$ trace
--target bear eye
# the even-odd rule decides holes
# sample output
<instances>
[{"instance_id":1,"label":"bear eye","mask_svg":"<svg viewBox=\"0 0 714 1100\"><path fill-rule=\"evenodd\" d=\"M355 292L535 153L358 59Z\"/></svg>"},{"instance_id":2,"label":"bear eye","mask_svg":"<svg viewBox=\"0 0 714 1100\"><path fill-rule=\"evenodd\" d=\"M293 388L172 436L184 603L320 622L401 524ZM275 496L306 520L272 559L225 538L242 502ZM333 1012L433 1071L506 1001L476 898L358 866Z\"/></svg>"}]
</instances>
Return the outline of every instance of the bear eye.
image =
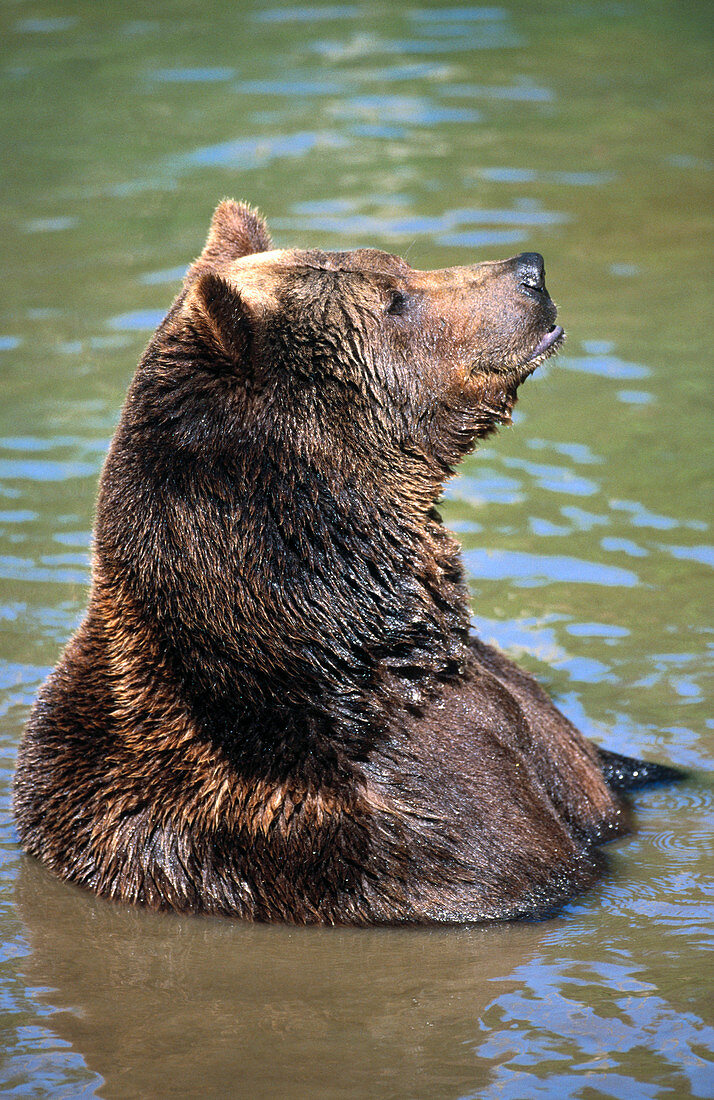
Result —
<instances>
[{"instance_id":1,"label":"bear eye","mask_svg":"<svg viewBox=\"0 0 714 1100\"><path fill-rule=\"evenodd\" d=\"M409 298L401 290L392 290L387 306L387 313L391 315L401 315L405 313L409 305Z\"/></svg>"}]
</instances>

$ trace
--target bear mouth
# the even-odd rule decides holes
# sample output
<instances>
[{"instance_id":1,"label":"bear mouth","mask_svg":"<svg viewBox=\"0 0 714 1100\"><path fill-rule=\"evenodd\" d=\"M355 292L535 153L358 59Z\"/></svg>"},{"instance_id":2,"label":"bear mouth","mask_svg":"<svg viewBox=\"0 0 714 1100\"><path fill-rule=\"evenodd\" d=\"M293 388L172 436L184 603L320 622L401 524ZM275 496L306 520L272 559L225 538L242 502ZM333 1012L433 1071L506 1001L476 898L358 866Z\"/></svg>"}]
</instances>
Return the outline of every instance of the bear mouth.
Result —
<instances>
[{"instance_id":1,"label":"bear mouth","mask_svg":"<svg viewBox=\"0 0 714 1100\"><path fill-rule=\"evenodd\" d=\"M539 341L530 356L525 363L530 367L534 367L556 352L563 343L565 336L564 330L561 326L553 325Z\"/></svg>"}]
</instances>

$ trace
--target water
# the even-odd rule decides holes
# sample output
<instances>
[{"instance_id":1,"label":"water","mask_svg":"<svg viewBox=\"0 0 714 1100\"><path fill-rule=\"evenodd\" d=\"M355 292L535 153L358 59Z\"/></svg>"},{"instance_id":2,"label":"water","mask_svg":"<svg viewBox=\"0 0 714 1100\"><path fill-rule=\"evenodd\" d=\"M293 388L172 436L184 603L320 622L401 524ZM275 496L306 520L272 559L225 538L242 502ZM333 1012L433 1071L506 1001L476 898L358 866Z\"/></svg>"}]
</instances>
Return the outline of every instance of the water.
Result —
<instances>
[{"instance_id":1,"label":"water","mask_svg":"<svg viewBox=\"0 0 714 1100\"><path fill-rule=\"evenodd\" d=\"M200 1096L396 1098L708 1097L714 1094L707 958L711 927L711 718L705 700L713 559L710 484L708 231L714 152L707 146L711 28L708 5L694 2L508 2L497 7L348 3L292 7L210 2L106 5L49 0L38 8L5 0L0 78L3 155L0 458L0 777L4 791L0 905L7 1094L69 1097ZM405 254L415 266L435 267L540 250L569 335L566 351L524 387L514 427L488 443L448 489L444 515L463 541L478 629L536 672L579 726L614 748L694 769L690 783L637 796L638 833L612 847L612 871L597 890L543 924L429 931L294 930L150 915L102 902L54 880L18 850L6 809L15 749L31 700L85 606L89 541L97 475L136 359L205 235L212 207L226 193L256 203L267 213L277 244L330 247L374 245Z\"/></svg>"}]
</instances>

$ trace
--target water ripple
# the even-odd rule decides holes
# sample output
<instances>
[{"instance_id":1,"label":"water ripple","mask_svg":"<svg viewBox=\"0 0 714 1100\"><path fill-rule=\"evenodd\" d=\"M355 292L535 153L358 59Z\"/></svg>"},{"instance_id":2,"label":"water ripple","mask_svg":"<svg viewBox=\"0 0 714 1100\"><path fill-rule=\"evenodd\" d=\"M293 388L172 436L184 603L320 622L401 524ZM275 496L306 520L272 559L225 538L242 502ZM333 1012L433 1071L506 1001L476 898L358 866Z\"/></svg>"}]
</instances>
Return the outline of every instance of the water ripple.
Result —
<instances>
[{"instance_id":1,"label":"water ripple","mask_svg":"<svg viewBox=\"0 0 714 1100\"><path fill-rule=\"evenodd\" d=\"M612 537L607 537L600 540L600 544L603 549L609 552L621 552L633 557L648 557L649 551L628 539Z\"/></svg>"},{"instance_id":2,"label":"water ripple","mask_svg":"<svg viewBox=\"0 0 714 1100\"><path fill-rule=\"evenodd\" d=\"M539 464L527 460L509 456L504 456L502 460L503 464L508 467L523 469L533 477L538 486L551 492L566 493L583 496L595 494L599 488L597 483L575 474L567 467Z\"/></svg>"},{"instance_id":3,"label":"water ripple","mask_svg":"<svg viewBox=\"0 0 714 1100\"><path fill-rule=\"evenodd\" d=\"M156 310L146 309L128 312L111 318L107 323L111 328L122 331L139 331L156 329L163 319L166 313L164 309Z\"/></svg>"},{"instance_id":4,"label":"water ripple","mask_svg":"<svg viewBox=\"0 0 714 1100\"><path fill-rule=\"evenodd\" d=\"M361 8L351 5L327 5L318 7L304 6L266 9L252 13L251 17L255 22L270 23L307 23L337 20L348 18L358 18L361 14Z\"/></svg>"},{"instance_id":5,"label":"water ripple","mask_svg":"<svg viewBox=\"0 0 714 1100\"><path fill-rule=\"evenodd\" d=\"M196 68L179 68L151 70L148 74L149 78L160 83L206 83L221 82L229 80L235 75L235 70L227 67L200 67Z\"/></svg>"},{"instance_id":6,"label":"water ripple","mask_svg":"<svg viewBox=\"0 0 714 1100\"><path fill-rule=\"evenodd\" d=\"M579 637L584 637L603 638L607 640L614 640L630 636L630 631L626 628L618 625L589 622L567 624L566 629L569 634Z\"/></svg>"},{"instance_id":7,"label":"water ripple","mask_svg":"<svg viewBox=\"0 0 714 1100\"><path fill-rule=\"evenodd\" d=\"M393 213L376 214L358 213L341 205L340 212L328 213L330 200L325 200L321 210L308 211L310 230L337 234L341 237L364 238L372 241L377 238L397 238L432 235L437 243L446 246L476 246L495 243L511 244L523 239L523 234L510 228L498 229L479 228L492 226L523 227L555 225L567 220L567 215L535 208L488 209L478 208L464 208L448 210L439 215L428 215ZM276 228L288 230L304 229L304 220L293 217L273 219L272 223ZM305 204L301 204L300 211L306 213Z\"/></svg>"},{"instance_id":8,"label":"water ripple","mask_svg":"<svg viewBox=\"0 0 714 1100\"><path fill-rule=\"evenodd\" d=\"M711 843L711 833L688 833L684 836L672 829L659 832L649 832L649 840L655 849L668 855L674 855L681 860L697 860L701 858L702 852L708 851Z\"/></svg>"},{"instance_id":9,"label":"water ripple","mask_svg":"<svg viewBox=\"0 0 714 1100\"><path fill-rule=\"evenodd\" d=\"M593 453L587 445L582 443L572 443L553 441L536 438L532 438L526 442L529 449L538 450L551 450L570 458L575 462L581 464L599 464L603 462L602 456Z\"/></svg>"},{"instance_id":10,"label":"water ripple","mask_svg":"<svg viewBox=\"0 0 714 1100\"><path fill-rule=\"evenodd\" d=\"M36 521L39 517L39 513L23 509L19 509L15 511L0 511L0 523L15 523L19 524Z\"/></svg>"},{"instance_id":11,"label":"water ripple","mask_svg":"<svg viewBox=\"0 0 714 1100\"><path fill-rule=\"evenodd\" d=\"M666 803L672 817L681 821L681 815L702 813L708 815L714 812L714 793L711 788L698 784L693 779L675 786L667 788ZM711 836L705 843L711 844ZM649 797L654 799L654 791Z\"/></svg>"},{"instance_id":12,"label":"water ripple","mask_svg":"<svg viewBox=\"0 0 714 1100\"><path fill-rule=\"evenodd\" d=\"M648 1084L640 1084L630 1071L631 1056L645 1048L660 1062L662 1073L676 1071L679 1080L689 1080L696 1095L706 1096L709 1066L695 1051L714 1041L714 1030L693 1013L681 1014L651 982L643 981L633 961L579 963L571 961L552 962L533 960L509 974L516 987L492 1000L481 1017L482 1036L475 1045L475 1054L492 1064L491 1092L516 1100L533 1096L583 1096L583 1074L589 1082L587 1091L624 1100L652 1100L655 1094ZM587 988L602 990L601 998L583 997ZM537 1069L537 1076L527 1071Z\"/></svg>"},{"instance_id":13,"label":"water ripple","mask_svg":"<svg viewBox=\"0 0 714 1100\"><path fill-rule=\"evenodd\" d=\"M328 78L312 77L303 77L293 74L289 76L270 79L243 81L236 85L236 90L243 93L253 95L300 96L330 96L343 94L345 90L344 84Z\"/></svg>"},{"instance_id":14,"label":"water ripple","mask_svg":"<svg viewBox=\"0 0 714 1100\"><path fill-rule=\"evenodd\" d=\"M648 377L651 373L650 369L642 364L629 362L614 355L593 355L585 357L577 357L561 356L559 360L560 365L570 370L599 375L604 377L618 379L631 379Z\"/></svg>"},{"instance_id":15,"label":"water ripple","mask_svg":"<svg viewBox=\"0 0 714 1100\"><path fill-rule=\"evenodd\" d=\"M522 78L517 82L510 85L446 84L442 85L442 93L449 96L482 99L488 99L518 102L550 103L556 98L552 88L536 85L526 78ZM490 169L476 169L476 174L481 175ZM501 169L506 172L519 172L519 169Z\"/></svg>"},{"instance_id":16,"label":"water ripple","mask_svg":"<svg viewBox=\"0 0 714 1100\"><path fill-rule=\"evenodd\" d=\"M52 537L54 541L64 545L75 546L86 549L90 546L92 535L92 531L74 531L70 532L55 532Z\"/></svg>"},{"instance_id":17,"label":"water ripple","mask_svg":"<svg viewBox=\"0 0 714 1100\"><path fill-rule=\"evenodd\" d=\"M58 216L54 217L35 218L25 222L23 227L26 233L31 233L59 232L67 230L75 227L78 223L76 218L65 216Z\"/></svg>"},{"instance_id":18,"label":"water ripple","mask_svg":"<svg viewBox=\"0 0 714 1100\"><path fill-rule=\"evenodd\" d=\"M2 554L0 558L0 578L15 581L46 582L87 586L90 579L89 567L81 569L61 568L51 568L39 566L32 560Z\"/></svg>"},{"instance_id":19,"label":"water ripple","mask_svg":"<svg viewBox=\"0 0 714 1100\"><path fill-rule=\"evenodd\" d=\"M534 183L538 182L562 184L569 186L600 186L610 182L616 178L615 173L602 171L578 172L552 171L538 171L531 169L505 167L480 168L475 171L480 178L499 183Z\"/></svg>"},{"instance_id":20,"label":"water ripple","mask_svg":"<svg viewBox=\"0 0 714 1100\"><path fill-rule=\"evenodd\" d=\"M624 403L641 405L650 404L655 400L654 395L646 391L634 390L619 390L616 395L619 400Z\"/></svg>"},{"instance_id":21,"label":"water ripple","mask_svg":"<svg viewBox=\"0 0 714 1100\"><path fill-rule=\"evenodd\" d=\"M426 9L413 9L408 12L409 17L417 22L434 24L441 28L445 22L460 24L466 24L471 22L500 21L508 18L509 14L503 7L472 6L451 7L440 7L436 10Z\"/></svg>"},{"instance_id":22,"label":"water ripple","mask_svg":"<svg viewBox=\"0 0 714 1100\"><path fill-rule=\"evenodd\" d=\"M335 132L319 131L303 131L290 134L266 134L253 137L241 137L189 150L184 153L172 156L147 171L145 176L112 185L107 193L116 198L130 198L145 191L175 189L179 178L191 171L208 168L236 168L244 171L266 167L277 160L299 158L312 151L341 148L348 144L347 139Z\"/></svg>"},{"instance_id":23,"label":"water ripple","mask_svg":"<svg viewBox=\"0 0 714 1100\"><path fill-rule=\"evenodd\" d=\"M199 148L174 159L173 164L177 167L238 166L244 169L251 167L262 167L279 158L303 156L307 152L319 147L339 147L345 144L344 139L332 134L309 131L304 131L288 135L267 135L262 138L239 138Z\"/></svg>"},{"instance_id":24,"label":"water ripple","mask_svg":"<svg viewBox=\"0 0 714 1100\"><path fill-rule=\"evenodd\" d=\"M17 21L15 25L15 30L22 33L52 34L70 29L78 23L77 17L47 17L45 18L28 18Z\"/></svg>"},{"instance_id":25,"label":"water ripple","mask_svg":"<svg viewBox=\"0 0 714 1100\"><path fill-rule=\"evenodd\" d=\"M457 108L437 106L428 97L404 96L364 95L353 97L332 107L330 113L333 118L350 119L361 117L372 117L388 121L431 127L435 124L450 122L475 123L481 119L480 112L472 108Z\"/></svg>"},{"instance_id":26,"label":"water ripple","mask_svg":"<svg viewBox=\"0 0 714 1100\"><path fill-rule=\"evenodd\" d=\"M554 524L550 521L532 515L528 520L530 530L539 537L562 537L571 533L571 528L568 526Z\"/></svg>"},{"instance_id":27,"label":"water ripple","mask_svg":"<svg viewBox=\"0 0 714 1100\"><path fill-rule=\"evenodd\" d=\"M511 580L519 587L533 587L556 583L581 583L614 586L632 587L640 583L637 574L627 570L566 556L552 556L507 550L466 550L464 557L469 572L478 579L489 580Z\"/></svg>"},{"instance_id":28,"label":"water ripple","mask_svg":"<svg viewBox=\"0 0 714 1100\"><path fill-rule=\"evenodd\" d=\"M675 546L663 544L658 544L658 549L678 559L694 562L712 567L714 567L714 546L710 545L690 546Z\"/></svg>"},{"instance_id":29,"label":"water ripple","mask_svg":"<svg viewBox=\"0 0 714 1100\"><path fill-rule=\"evenodd\" d=\"M466 25L456 23L451 27L422 27L423 38L391 39L374 34L358 33L346 40L322 40L311 43L310 50L333 64L365 58L370 59L381 54L394 55L423 55L447 53L467 53L472 50L482 50L512 48L522 45L522 39L500 22L485 22Z\"/></svg>"},{"instance_id":30,"label":"water ripple","mask_svg":"<svg viewBox=\"0 0 714 1100\"><path fill-rule=\"evenodd\" d=\"M570 520L578 531L588 532L597 526L608 526L611 521L607 516L595 513L591 513L576 506L565 506L560 509L561 515Z\"/></svg>"},{"instance_id":31,"label":"water ripple","mask_svg":"<svg viewBox=\"0 0 714 1100\"><path fill-rule=\"evenodd\" d=\"M490 470L484 466L480 469L479 478L460 476L454 483L447 485L444 491L445 499L464 500L476 505L484 503L509 504L516 503L524 499L524 487L522 482Z\"/></svg>"},{"instance_id":32,"label":"water ripple","mask_svg":"<svg viewBox=\"0 0 714 1100\"><path fill-rule=\"evenodd\" d=\"M182 281L186 274L188 268L185 264L175 267L167 268L146 273L139 278L139 282L143 285L159 285Z\"/></svg>"},{"instance_id":33,"label":"water ripple","mask_svg":"<svg viewBox=\"0 0 714 1100\"><path fill-rule=\"evenodd\" d=\"M30 692L34 691L38 683L42 681L52 670L48 667L31 665L14 662L3 662L0 666L0 690L16 689L21 688L26 689Z\"/></svg>"},{"instance_id":34,"label":"water ripple","mask_svg":"<svg viewBox=\"0 0 714 1100\"><path fill-rule=\"evenodd\" d=\"M60 434L47 438L32 435L16 436L7 436L0 438L0 449L13 450L24 452L52 451L67 448L78 449L83 452L105 452L109 442L104 438L90 438L75 436L64 436Z\"/></svg>"},{"instance_id":35,"label":"water ripple","mask_svg":"<svg viewBox=\"0 0 714 1100\"><path fill-rule=\"evenodd\" d=\"M680 525L680 521L669 516L654 513L645 508L640 502L636 501L615 499L609 502L611 509L628 513L630 518L628 522L637 527L648 527L662 530L673 529Z\"/></svg>"},{"instance_id":36,"label":"water ripple","mask_svg":"<svg viewBox=\"0 0 714 1100\"><path fill-rule=\"evenodd\" d=\"M77 461L60 461L24 459L0 459L0 478L12 480L27 481L64 481L69 479L96 476L98 469L98 465Z\"/></svg>"}]
</instances>

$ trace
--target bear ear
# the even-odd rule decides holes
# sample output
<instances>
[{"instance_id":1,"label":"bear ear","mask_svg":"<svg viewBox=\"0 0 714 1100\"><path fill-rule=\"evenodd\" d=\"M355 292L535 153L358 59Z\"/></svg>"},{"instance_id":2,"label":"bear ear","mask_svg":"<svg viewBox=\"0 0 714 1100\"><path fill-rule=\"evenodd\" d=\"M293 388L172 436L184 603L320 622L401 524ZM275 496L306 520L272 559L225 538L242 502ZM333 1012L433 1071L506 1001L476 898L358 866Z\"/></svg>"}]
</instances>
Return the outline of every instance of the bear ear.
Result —
<instances>
[{"instance_id":1,"label":"bear ear","mask_svg":"<svg viewBox=\"0 0 714 1100\"><path fill-rule=\"evenodd\" d=\"M246 360L252 335L253 323L257 302L251 301L252 295L243 295L240 289L224 278L212 271L205 271L197 276L187 295L186 304L191 324L203 343L215 354L233 364Z\"/></svg>"},{"instance_id":2,"label":"bear ear","mask_svg":"<svg viewBox=\"0 0 714 1100\"><path fill-rule=\"evenodd\" d=\"M219 204L214 213L206 243L197 263L204 263L213 265L229 263L248 255L270 250L273 245L265 223L261 216L247 204L227 199Z\"/></svg>"}]
</instances>

